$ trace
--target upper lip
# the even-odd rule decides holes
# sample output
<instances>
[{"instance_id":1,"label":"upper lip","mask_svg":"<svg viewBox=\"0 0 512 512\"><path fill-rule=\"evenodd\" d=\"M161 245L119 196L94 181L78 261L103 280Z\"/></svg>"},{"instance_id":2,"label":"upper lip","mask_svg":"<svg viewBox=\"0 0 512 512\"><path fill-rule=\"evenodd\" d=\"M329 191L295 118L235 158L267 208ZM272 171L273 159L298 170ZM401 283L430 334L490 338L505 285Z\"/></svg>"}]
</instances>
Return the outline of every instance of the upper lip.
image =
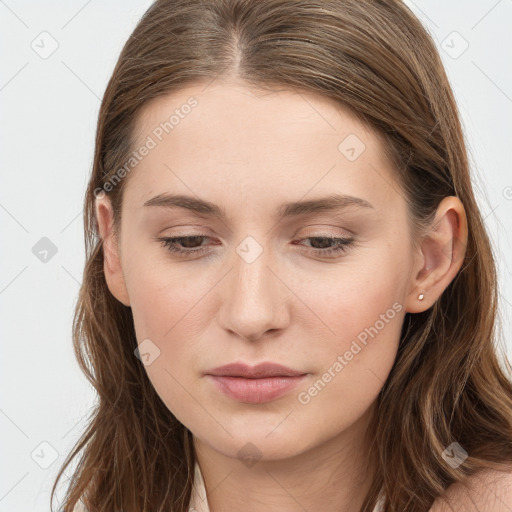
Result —
<instances>
[{"instance_id":1,"label":"upper lip","mask_svg":"<svg viewBox=\"0 0 512 512\"><path fill-rule=\"evenodd\" d=\"M229 376L249 378L282 377L280 376L294 377L304 375L306 372L300 372L279 364L270 362L264 362L253 366L240 362L236 362L221 366L207 372L208 375L225 376Z\"/></svg>"}]
</instances>

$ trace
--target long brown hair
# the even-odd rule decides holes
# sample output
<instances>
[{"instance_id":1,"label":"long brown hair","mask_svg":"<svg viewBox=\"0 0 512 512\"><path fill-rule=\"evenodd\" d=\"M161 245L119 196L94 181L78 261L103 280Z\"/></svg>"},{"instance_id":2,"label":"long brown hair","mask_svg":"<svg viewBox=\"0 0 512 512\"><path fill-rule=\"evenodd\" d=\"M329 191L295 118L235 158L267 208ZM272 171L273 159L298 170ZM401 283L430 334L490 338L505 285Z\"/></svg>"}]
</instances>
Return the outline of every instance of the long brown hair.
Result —
<instances>
[{"instance_id":1,"label":"long brown hair","mask_svg":"<svg viewBox=\"0 0 512 512\"><path fill-rule=\"evenodd\" d=\"M108 188L135 148L135 120L149 100L174 92L188 84L210 82L219 76L231 76L259 88L284 87L314 92L336 100L386 140L387 149L396 165L396 176L409 205L411 223L419 230L428 225L442 197L457 195L466 209L469 234L462 268L433 306L420 314L406 314L396 361L379 397L373 425L373 445L378 469L362 510L371 510L381 489L385 493L385 511L426 511L452 482L465 482L467 477L484 468L500 469L512 461L512 385L498 359L496 347L498 293L494 254L472 191L466 146L454 97L433 39L414 15L400 0L158 0L148 9L125 44L106 89L99 113L93 168L84 203L86 263L73 324L73 345L80 366L98 393L98 400L87 428L61 467L52 491L52 500L61 474L75 457L81 455L65 497L64 509L71 510L81 497L90 511L186 512L191 494L195 458L190 431L173 416L156 393L134 351L137 346L131 309L115 299L108 289L103 270L103 251L94 209L97 192L108 193L115 211L115 227L119 226L124 178ZM456 441L469 455L456 469L445 462L442 451Z\"/></svg>"}]
</instances>

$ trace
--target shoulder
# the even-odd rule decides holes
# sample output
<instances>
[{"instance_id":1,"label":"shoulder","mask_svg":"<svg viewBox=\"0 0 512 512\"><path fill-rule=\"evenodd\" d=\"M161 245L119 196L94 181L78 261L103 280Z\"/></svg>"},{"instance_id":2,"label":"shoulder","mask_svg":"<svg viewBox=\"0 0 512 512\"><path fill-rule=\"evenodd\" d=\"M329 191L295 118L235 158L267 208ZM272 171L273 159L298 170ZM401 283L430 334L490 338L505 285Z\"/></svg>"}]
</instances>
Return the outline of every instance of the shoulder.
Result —
<instances>
[{"instance_id":1,"label":"shoulder","mask_svg":"<svg viewBox=\"0 0 512 512\"><path fill-rule=\"evenodd\" d=\"M445 496L445 500L436 499L429 512L508 512L512 511L512 465L505 470L501 471L487 470L483 470L468 478L468 488L459 483L451 485L447 490Z\"/></svg>"}]
</instances>

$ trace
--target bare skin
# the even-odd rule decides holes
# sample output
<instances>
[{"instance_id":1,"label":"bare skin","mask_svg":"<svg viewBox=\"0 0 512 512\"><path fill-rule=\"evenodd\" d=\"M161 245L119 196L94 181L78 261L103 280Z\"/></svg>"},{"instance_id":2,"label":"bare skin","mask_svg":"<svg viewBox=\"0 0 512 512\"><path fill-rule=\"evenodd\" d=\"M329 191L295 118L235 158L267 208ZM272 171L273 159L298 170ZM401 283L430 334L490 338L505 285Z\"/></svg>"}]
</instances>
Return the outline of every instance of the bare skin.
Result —
<instances>
[{"instance_id":1,"label":"bare skin","mask_svg":"<svg viewBox=\"0 0 512 512\"><path fill-rule=\"evenodd\" d=\"M339 106L320 96L281 90L271 94L254 90L235 82L223 81L208 85L195 85L153 101L136 122L141 144L163 120L193 96L199 104L131 170L124 192L120 241L112 236L112 211L108 196L97 197L96 212L105 250L105 275L112 294L132 309L138 342L148 339L161 353L146 369L150 380L167 407L194 434L194 443L212 512L231 511L243 506L252 512L313 510L355 512L361 507L375 467L362 440L378 395L394 363L404 316L429 309L460 270L467 238L467 225L463 204L455 197L446 197L440 204L432 228L417 250L413 250L407 206L380 138ZM300 386L278 399L258 404L235 400L220 392L204 373L234 360L254 364L264 361L276 362L308 374ZM274 212L284 203L316 200L333 194L348 195L364 200L371 206L352 204L341 209L307 212L280 219ZM161 194L184 194L216 204L226 211L225 219L179 207L143 206L146 201ZM205 252L181 257L169 251L157 237L202 237L173 245ZM336 254L324 254L338 243L320 244L325 237L352 241ZM257 462L248 466L239 450L251 450Z\"/></svg>"},{"instance_id":2,"label":"bare skin","mask_svg":"<svg viewBox=\"0 0 512 512\"><path fill-rule=\"evenodd\" d=\"M446 493L445 499L437 498L429 512L508 512L512 511L512 466L504 466L503 471L485 470L469 477L466 488L460 482L450 486Z\"/></svg>"}]
</instances>

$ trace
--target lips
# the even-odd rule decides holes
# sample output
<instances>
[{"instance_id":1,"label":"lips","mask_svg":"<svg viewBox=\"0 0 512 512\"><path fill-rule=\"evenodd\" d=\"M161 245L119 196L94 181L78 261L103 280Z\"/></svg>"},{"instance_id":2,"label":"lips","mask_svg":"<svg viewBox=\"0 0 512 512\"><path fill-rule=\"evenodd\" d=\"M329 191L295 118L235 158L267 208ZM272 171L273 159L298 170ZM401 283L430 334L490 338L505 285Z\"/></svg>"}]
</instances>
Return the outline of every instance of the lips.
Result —
<instances>
[{"instance_id":1,"label":"lips","mask_svg":"<svg viewBox=\"0 0 512 512\"><path fill-rule=\"evenodd\" d=\"M216 368L207 373L206 377L212 381L216 388L232 399L242 402L257 404L268 402L276 399L288 393L305 379L307 374L275 363L266 362L254 366L250 366L243 363L233 363Z\"/></svg>"},{"instance_id":2,"label":"lips","mask_svg":"<svg viewBox=\"0 0 512 512\"><path fill-rule=\"evenodd\" d=\"M235 362L219 367L206 373L210 375L233 377L240 377L252 379L271 377L297 377L305 374L306 372L297 371L279 364L270 362L264 362L255 366L251 366L244 363Z\"/></svg>"}]
</instances>

